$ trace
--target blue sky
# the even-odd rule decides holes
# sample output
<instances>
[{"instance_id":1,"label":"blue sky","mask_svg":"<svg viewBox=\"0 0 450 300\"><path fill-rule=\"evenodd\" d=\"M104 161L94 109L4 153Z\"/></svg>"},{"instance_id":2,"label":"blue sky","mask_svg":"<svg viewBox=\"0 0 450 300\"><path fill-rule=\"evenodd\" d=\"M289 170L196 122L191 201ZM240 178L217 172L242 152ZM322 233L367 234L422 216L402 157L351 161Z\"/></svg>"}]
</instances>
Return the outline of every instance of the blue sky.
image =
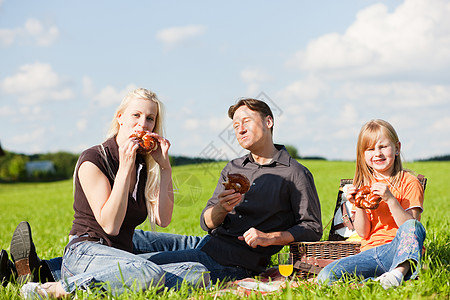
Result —
<instances>
[{"instance_id":1,"label":"blue sky","mask_svg":"<svg viewBox=\"0 0 450 300\"><path fill-rule=\"evenodd\" d=\"M442 0L370 1L366 0L286 1L60 1L0 0L0 139L2 147L10 151L32 154L63 150L77 153L88 147L103 141L115 108L127 92L137 87L144 87L155 91L166 106L166 136L172 143L170 154L230 159L242 153L231 135L227 109L240 97L260 97L269 102L275 113L274 142L295 145L303 156L317 155L332 159L354 159L357 135L362 124L373 118L382 118L392 123L400 135L404 160L411 160L450 153L450 2Z\"/></svg>"}]
</instances>

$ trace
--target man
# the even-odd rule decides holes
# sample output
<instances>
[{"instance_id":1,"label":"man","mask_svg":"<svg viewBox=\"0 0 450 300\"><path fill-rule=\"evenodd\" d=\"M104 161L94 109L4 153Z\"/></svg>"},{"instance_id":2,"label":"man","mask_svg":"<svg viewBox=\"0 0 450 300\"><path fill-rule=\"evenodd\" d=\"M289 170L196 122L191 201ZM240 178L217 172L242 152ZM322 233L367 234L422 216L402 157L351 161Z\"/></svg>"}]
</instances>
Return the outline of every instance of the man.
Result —
<instances>
[{"instance_id":1,"label":"man","mask_svg":"<svg viewBox=\"0 0 450 300\"><path fill-rule=\"evenodd\" d=\"M213 195L209 200L200 217L201 227L209 233L202 237L179 235L136 230L133 238L134 254L147 255L148 259L158 264L186 261L201 262L210 272L211 281L239 279L258 274L264 271L270 261L271 256L281 250L283 246L295 241L319 241L322 235L322 229L320 205L312 174L308 170L289 155L284 146L274 144L272 135L274 123L273 115L268 105L262 101L248 98L240 100L229 108L228 115L232 120L237 140L242 147L250 151L247 155L230 161L223 169ZM243 195L231 190L226 190L222 184L229 173L239 173L246 176L251 182L250 190ZM56 271L49 264L52 274L60 274ZM31 233L24 238L31 239Z\"/></svg>"},{"instance_id":2,"label":"man","mask_svg":"<svg viewBox=\"0 0 450 300\"><path fill-rule=\"evenodd\" d=\"M149 259L158 264L180 261L194 261L202 263L210 272L211 280L241 279L264 271L270 261L271 256L281 250L283 246L295 241L319 241L322 235L322 230L320 204L311 173L289 155L284 146L274 144L272 137L274 121L272 112L267 104L262 101L254 99L242 99L229 108L228 116L233 120L233 127L239 144L251 153L231 161L223 169L213 195L209 200L200 217L201 228L209 233L203 237L184 236L169 234L145 232L137 230L133 240L136 252L155 251L160 252L149 254ZM223 183L229 173L238 173L246 176L251 182L250 190L243 195L231 190L225 190Z\"/></svg>"},{"instance_id":3,"label":"man","mask_svg":"<svg viewBox=\"0 0 450 300\"><path fill-rule=\"evenodd\" d=\"M223 170L213 196L209 201L201 216L201 227L210 233L212 239L201 249L223 265L229 264L241 266L259 273L264 270L273 254L277 253L283 246L295 241L318 241L322 235L320 206L312 175L308 170L291 157L282 145L274 145L272 137L274 122L272 112L265 102L253 99L244 99L229 108L228 115L233 121L233 127L239 144L245 149L250 150L249 154L228 163ZM221 182L225 181L227 173L238 173L247 176L252 184L250 189L243 197L232 190L225 190Z\"/></svg>"}]
</instances>

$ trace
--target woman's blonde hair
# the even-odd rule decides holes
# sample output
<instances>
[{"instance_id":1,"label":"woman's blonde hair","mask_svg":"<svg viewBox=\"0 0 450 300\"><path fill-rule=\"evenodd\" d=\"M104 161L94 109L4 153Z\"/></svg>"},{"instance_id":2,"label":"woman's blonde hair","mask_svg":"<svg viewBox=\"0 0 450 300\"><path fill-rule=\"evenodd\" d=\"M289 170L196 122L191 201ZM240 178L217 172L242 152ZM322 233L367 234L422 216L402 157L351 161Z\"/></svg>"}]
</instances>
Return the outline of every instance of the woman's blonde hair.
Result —
<instances>
[{"instance_id":1,"label":"woman's blonde hair","mask_svg":"<svg viewBox=\"0 0 450 300\"><path fill-rule=\"evenodd\" d=\"M139 88L126 95L116 110L115 114L108 131L107 138L113 137L117 135L120 127L117 121L117 116L123 113L126 108L132 99L142 99L152 101L157 104L157 113L153 130L153 132L161 136L164 136L163 122L164 120L164 108L162 104L155 93L143 88ZM159 194L159 179L160 171L158 165L150 154L146 154L145 158L147 170L147 179L145 189L145 196L150 223L153 230L155 227L155 211L156 204Z\"/></svg>"},{"instance_id":2,"label":"woman's blonde hair","mask_svg":"<svg viewBox=\"0 0 450 300\"><path fill-rule=\"evenodd\" d=\"M369 148L374 147L379 137L384 136L396 145L398 145L399 141L398 135L392 125L386 121L378 119L368 121L361 129L358 137L356 153L356 169L353 184L358 188L359 188L365 185L370 185L373 180L373 169L366 164L365 159L365 151ZM401 162L400 152L395 157L393 170L388 181L395 187L397 187L401 180L403 173L402 160Z\"/></svg>"}]
</instances>

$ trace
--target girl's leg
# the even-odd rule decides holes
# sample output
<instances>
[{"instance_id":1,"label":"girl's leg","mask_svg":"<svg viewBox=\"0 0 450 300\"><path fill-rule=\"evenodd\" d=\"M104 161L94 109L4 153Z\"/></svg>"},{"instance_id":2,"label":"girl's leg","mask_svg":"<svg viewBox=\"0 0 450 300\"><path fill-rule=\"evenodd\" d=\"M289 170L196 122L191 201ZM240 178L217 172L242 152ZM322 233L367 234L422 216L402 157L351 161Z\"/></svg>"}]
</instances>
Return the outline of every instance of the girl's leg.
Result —
<instances>
[{"instance_id":1,"label":"girl's leg","mask_svg":"<svg viewBox=\"0 0 450 300\"><path fill-rule=\"evenodd\" d=\"M421 223L415 219L411 219L402 224L399 228L394 239L391 243L391 250L394 254L390 265L389 266L389 271L383 274L379 277L376 280L386 289L399 286L403 280L407 280L416 277L421 265L421 257L424 239L426 235L425 230Z\"/></svg>"},{"instance_id":2,"label":"girl's leg","mask_svg":"<svg viewBox=\"0 0 450 300\"><path fill-rule=\"evenodd\" d=\"M386 271L381 268L378 262L376 248L372 248L358 254L342 258L324 267L318 275L317 279L320 284L327 284L331 285L332 283L341 279L346 276L369 278L375 277L380 275Z\"/></svg>"},{"instance_id":3,"label":"girl's leg","mask_svg":"<svg viewBox=\"0 0 450 300\"><path fill-rule=\"evenodd\" d=\"M391 243L396 245L395 251L396 253L389 271L397 270L403 274L406 280L415 278L416 277L421 266L421 260L423 245L426 235L425 229L421 223L414 219L410 219L400 226L394 239Z\"/></svg>"}]
</instances>

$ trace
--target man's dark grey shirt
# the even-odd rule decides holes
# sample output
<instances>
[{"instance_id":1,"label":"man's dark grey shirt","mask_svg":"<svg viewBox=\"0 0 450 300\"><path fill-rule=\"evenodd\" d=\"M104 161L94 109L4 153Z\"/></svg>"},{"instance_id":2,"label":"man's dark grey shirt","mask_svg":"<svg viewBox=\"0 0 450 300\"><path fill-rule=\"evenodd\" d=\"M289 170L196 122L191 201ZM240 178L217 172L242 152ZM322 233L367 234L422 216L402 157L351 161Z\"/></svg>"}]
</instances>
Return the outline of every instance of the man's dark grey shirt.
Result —
<instances>
[{"instance_id":1,"label":"man's dark grey shirt","mask_svg":"<svg viewBox=\"0 0 450 300\"><path fill-rule=\"evenodd\" d=\"M322 235L321 209L313 177L309 170L290 156L283 145L275 145L278 151L270 164L260 165L255 162L250 154L230 161L224 168L213 195L209 200L201 215L201 227L211 235L211 239L201 249L222 265L240 266L255 272L261 272L266 268L272 255L280 251L283 246L256 247L252 248L238 238L252 227L266 233L280 231L287 231L291 233L296 241L319 241ZM204 211L218 203L218 196L224 189L222 182L226 181L226 176L230 173L237 173L245 175L250 180L251 186L241 203L236 206L225 218L220 226L212 230L207 227L204 220Z\"/></svg>"}]
</instances>

